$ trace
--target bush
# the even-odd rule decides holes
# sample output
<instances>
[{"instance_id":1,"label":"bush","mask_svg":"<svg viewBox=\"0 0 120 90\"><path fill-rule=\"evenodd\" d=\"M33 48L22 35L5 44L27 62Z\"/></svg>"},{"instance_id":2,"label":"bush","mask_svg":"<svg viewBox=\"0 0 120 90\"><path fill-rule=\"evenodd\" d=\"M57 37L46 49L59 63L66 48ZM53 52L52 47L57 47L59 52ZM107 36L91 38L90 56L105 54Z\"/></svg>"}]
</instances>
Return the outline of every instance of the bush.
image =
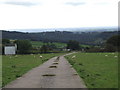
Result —
<instances>
[{"instance_id":1,"label":"bush","mask_svg":"<svg viewBox=\"0 0 120 90\"><path fill-rule=\"evenodd\" d=\"M79 42L72 40L70 40L67 44L67 49L75 50L79 50L80 49Z\"/></svg>"},{"instance_id":2,"label":"bush","mask_svg":"<svg viewBox=\"0 0 120 90\"><path fill-rule=\"evenodd\" d=\"M111 37L106 41L106 50L109 51L120 51L120 35L116 35Z\"/></svg>"},{"instance_id":3,"label":"bush","mask_svg":"<svg viewBox=\"0 0 120 90\"><path fill-rule=\"evenodd\" d=\"M21 54L26 54L30 53L31 48L32 50L32 46L30 42L31 41L25 40L18 40L14 42L17 44L18 53Z\"/></svg>"}]
</instances>

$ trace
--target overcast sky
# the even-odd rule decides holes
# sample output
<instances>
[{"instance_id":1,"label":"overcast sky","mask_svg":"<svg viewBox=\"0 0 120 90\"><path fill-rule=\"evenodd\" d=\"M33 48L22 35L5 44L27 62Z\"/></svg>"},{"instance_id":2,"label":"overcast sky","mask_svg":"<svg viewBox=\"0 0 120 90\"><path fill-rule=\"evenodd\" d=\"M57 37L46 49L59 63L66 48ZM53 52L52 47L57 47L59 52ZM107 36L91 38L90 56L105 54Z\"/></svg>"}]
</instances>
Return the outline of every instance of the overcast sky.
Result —
<instances>
[{"instance_id":1,"label":"overcast sky","mask_svg":"<svg viewBox=\"0 0 120 90\"><path fill-rule=\"evenodd\" d=\"M118 24L118 1L120 0L0 0L0 29L6 30L15 29L25 29L44 28L68 28L73 27L71 28L82 27L88 27L107 26L117 26Z\"/></svg>"}]
</instances>

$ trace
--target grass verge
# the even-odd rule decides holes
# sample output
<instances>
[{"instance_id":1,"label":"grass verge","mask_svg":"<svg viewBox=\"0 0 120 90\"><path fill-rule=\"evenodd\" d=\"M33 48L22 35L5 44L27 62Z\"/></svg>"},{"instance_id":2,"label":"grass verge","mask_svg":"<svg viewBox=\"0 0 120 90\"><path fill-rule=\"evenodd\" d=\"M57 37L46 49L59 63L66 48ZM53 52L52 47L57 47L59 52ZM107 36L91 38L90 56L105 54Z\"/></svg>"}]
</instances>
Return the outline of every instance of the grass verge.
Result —
<instances>
[{"instance_id":1,"label":"grass verge","mask_svg":"<svg viewBox=\"0 0 120 90\"><path fill-rule=\"evenodd\" d=\"M37 54L33 55L35 54L31 55L22 55L8 56L4 56L3 54L2 59L2 81L3 79L2 84L2 86L6 86L5 85L19 77L20 77L27 72L33 68L37 67L38 66L46 61L51 58L55 56L63 55L65 53L55 53L53 54ZM41 55L44 57L42 58L38 57Z\"/></svg>"},{"instance_id":2,"label":"grass verge","mask_svg":"<svg viewBox=\"0 0 120 90\"><path fill-rule=\"evenodd\" d=\"M66 57L70 63L76 70L80 76L84 81L87 87L90 88L118 88L118 54L116 53L77 53L67 56ZM73 58L71 57L75 56L77 57Z\"/></svg>"}]
</instances>

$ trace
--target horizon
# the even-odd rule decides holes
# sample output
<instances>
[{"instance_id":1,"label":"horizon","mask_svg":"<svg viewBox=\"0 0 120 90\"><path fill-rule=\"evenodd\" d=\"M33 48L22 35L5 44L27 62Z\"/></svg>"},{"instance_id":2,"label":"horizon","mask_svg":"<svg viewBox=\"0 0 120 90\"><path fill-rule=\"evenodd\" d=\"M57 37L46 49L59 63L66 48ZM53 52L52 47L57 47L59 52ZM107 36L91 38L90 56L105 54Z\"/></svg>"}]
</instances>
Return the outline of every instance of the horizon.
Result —
<instances>
[{"instance_id":1,"label":"horizon","mask_svg":"<svg viewBox=\"0 0 120 90\"><path fill-rule=\"evenodd\" d=\"M114 31L118 30L118 27L116 26L108 26L110 27L107 26L105 27L81 27L77 28L79 27L75 28L39 28L25 29L18 29L4 30L5 31L12 31L21 32L28 33L26 32L30 33L34 33L34 32L36 33L39 32L37 33L42 32L46 32L59 31L64 31L77 32L75 31L81 32L85 32L94 31L101 32L106 30L107 31ZM99 31L100 30L102 31Z\"/></svg>"}]
</instances>

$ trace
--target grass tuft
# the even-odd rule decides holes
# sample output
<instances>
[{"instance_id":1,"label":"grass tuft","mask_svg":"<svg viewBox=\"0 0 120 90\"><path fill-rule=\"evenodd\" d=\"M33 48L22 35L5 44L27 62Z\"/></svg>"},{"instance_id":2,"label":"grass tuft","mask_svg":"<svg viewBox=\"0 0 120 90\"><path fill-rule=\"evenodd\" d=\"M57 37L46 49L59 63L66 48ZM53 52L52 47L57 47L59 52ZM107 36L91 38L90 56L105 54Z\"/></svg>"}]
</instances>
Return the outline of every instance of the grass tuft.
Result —
<instances>
[{"instance_id":1,"label":"grass tuft","mask_svg":"<svg viewBox=\"0 0 120 90\"><path fill-rule=\"evenodd\" d=\"M79 75L76 73L72 74L75 75Z\"/></svg>"}]
</instances>

